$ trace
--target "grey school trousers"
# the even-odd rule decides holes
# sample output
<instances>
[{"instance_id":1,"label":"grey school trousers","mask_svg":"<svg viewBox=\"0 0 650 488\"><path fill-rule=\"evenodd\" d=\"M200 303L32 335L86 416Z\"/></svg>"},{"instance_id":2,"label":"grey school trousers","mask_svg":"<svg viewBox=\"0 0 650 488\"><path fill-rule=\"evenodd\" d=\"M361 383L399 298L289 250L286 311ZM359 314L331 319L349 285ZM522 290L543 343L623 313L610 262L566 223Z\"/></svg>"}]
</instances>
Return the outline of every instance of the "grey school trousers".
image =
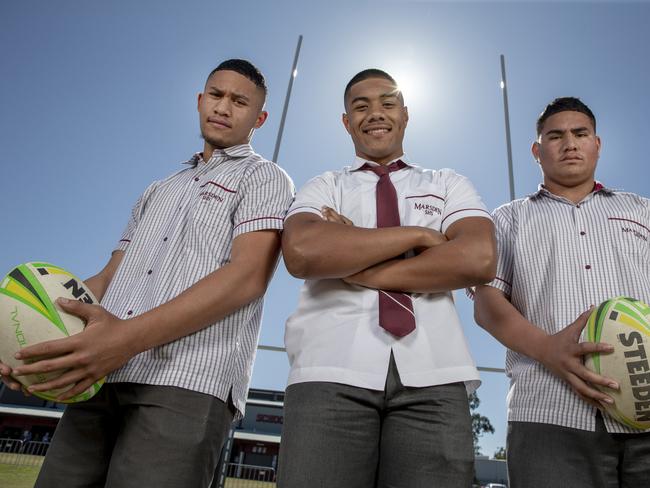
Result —
<instances>
[{"instance_id":1,"label":"grey school trousers","mask_svg":"<svg viewBox=\"0 0 650 488\"><path fill-rule=\"evenodd\" d=\"M376 391L328 382L311 382L294 384L288 387L285 398L285 413L279 461L278 488L471 488L474 469L474 460L470 417L466 389L462 383L420 388L403 387L392 356L385 391Z\"/></svg>"},{"instance_id":2,"label":"grey school trousers","mask_svg":"<svg viewBox=\"0 0 650 488\"><path fill-rule=\"evenodd\" d=\"M143 385L128 383L104 384L98 395L86 402L68 405L58 425L37 481L35 488L195 488L208 487L213 477L223 443L228 433L233 417L233 408L213 396L174 387Z\"/></svg>"},{"instance_id":3,"label":"grey school trousers","mask_svg":"<svg viewBox=\"0 0 650 488\"><path fill-rule=\"evenodd\" d=\"M594 432L541 423L517 422L510 422L508 427L507 450L509 481L510 488L536 488L559 487L582 488L645 488L650 486L650 433L630 434L610 434L606 431L601 415L597 414L596 431Z\"/></svg>"}]
</instances>

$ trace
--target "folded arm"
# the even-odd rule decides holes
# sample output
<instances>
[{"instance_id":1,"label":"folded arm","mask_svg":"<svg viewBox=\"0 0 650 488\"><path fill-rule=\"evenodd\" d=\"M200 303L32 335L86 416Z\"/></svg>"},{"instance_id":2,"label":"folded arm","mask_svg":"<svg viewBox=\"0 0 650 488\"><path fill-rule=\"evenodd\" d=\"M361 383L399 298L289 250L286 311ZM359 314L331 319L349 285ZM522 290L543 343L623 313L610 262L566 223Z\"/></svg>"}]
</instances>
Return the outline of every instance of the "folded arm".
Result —
<instances>
[{"instance_id":1,"label":"folded arm","mask_svg":"<svg viewBox=\"0 0 650 488\"><path fill-rule=\"evenodd\" d=\"M493 279L496 268L496 248L492 221L481 217L467 217L457 221L448 228L446 234L448 240L425 250L416 256L406 259L398 259L387 261L345 278L347 282L371 288L418 293L429 293L442 292L488 282Z\"/></svg>"},{"instance_id":2,"label":"folded arm","mask_svg":"<svg viewBox=\"0 0 650 488\"><path fill-rule=\"evenodd\" d=\"M324 220L316 214L303 212L293 215L286 220L282 241L283 257L288 270L295 277L309 279L343 278L381 262L394 258L412 249L422 247L429 248L445 239L439 233L423 227L412 226L404 227L392 227L373 229L356 227L342 223Z\"/></svg>"},{"instance_id":3,"label":"folded arm","mask_svg":"<svg viewBox=\"0 0 650 488\"><path fill-rule=\"evenodd\" d=\"M65 399L84 390L100 378L120 367L136 354L188 335L216 322L255 299L263 295L275 268L279 254L280 238L276 230L245 233L235 238L229 263L203 278L175 298L135 318L126 320L119 319L100 306L83 304L75 301L60 303L61 307L87 320L87 326L83 332L64 339L46 342L20 350L19 359L25 360L40 357L39 361L17 368L14 374L28 374L65 369L69 370L55 380L30 387L30 391L41 391L76 384L59 399Z\"/></svg>"},{"instance_id":4,"label":"folded arm","mask_svg":"<svg viewBox=\"0 0 650 488\"><path fill-rule=\"evenodd\" d=\"M580 333L586 324L590 310L583 313L572 323L558 333L550 335L524 318L501 291L491 286L477 286L475 293L475 321L505 346L542 364L552 373L567 382L579 396L596 407L602 402L609 404L613 403L611 397L590 386L589 383L617 389L618 385L611 379L595 374L583 365L583 355L596 352L608 353L613 350L612 346L602 343L579 342Z\"/></svg>"}]
</instances>

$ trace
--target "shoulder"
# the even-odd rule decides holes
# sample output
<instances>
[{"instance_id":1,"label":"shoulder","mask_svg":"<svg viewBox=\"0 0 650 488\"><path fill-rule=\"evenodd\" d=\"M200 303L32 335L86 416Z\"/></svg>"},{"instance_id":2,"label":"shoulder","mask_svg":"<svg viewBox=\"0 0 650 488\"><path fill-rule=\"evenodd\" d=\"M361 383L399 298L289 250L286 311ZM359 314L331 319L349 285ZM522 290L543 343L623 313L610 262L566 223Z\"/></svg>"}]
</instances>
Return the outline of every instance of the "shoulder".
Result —
<instances>
[{"instance_id":1,"label":"shoulder","mask_svg":"<svg viewBox=\"0 0 650 488\"><path fill-rule=\"evenodd\" d=\"M646 210L650 209L650 199L642 196L635 193L623 191L616 190L612 190L604 194L605 197L609 197L621 202L626 203L632 206L640 208Z\"/></svg>"},{"instance_id":2,"label":"shoulder","mask_svg":"<svg viewBox=\"0 0 650 488\"><path fill-rule=\"evenodd\" d=\"M293 187L293 182L291 178L285 170L275 163L262 157L256 153L249 155L243 163L245 166L243 170L244 172L244 179L249 180L253 182L261 180L266 181L275 181L279 184L286 184Z\"/></svg>"},{"instance_id":3,"label":"shoulder","mask_svg":"<svg viewBox=\"0 0 650 488\"><path fill-rule=\"evenodd\" d=\"M505 223L506 222L511 224L519 220L521 214L537 204L536 197L528 196L523 198L517 199L503 204L496 208L492 213L495 222Z\"/></svg>"},{"instance_id":4,"label":"shoulder","mask_svg":"<svg viewBox=\"0 0 650 488\"><path fill-rule=\"evenodd\" d=\"M342 179L346 177L350 174L350 167L346 167L341 170L337 170L327 171L311 178L303 185L303 188L317 186L329 188L333 188L337 187Z\"/></svg>"}]
</instances>

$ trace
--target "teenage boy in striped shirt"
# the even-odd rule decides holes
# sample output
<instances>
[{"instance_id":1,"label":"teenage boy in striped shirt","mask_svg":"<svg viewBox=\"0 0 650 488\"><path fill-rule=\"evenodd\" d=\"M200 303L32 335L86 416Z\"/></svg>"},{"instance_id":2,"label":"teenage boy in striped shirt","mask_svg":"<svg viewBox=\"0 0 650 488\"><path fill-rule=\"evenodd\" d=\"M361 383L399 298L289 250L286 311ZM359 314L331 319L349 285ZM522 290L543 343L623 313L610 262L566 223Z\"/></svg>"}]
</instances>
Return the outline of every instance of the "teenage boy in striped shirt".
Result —
<instances>
[{"instance_id":1,"label":"teenage boy in striped shirt","mask_svg":"<svg viewBox=\"0 0 650 488\"><path fill-rule=\"evenodd\" d=\"M32 392L74 385L61 400L80 392L107 374L109 380L92 400L68 406L59 424L37 482L36 487L144 487L195 488L209 485L233 416L242 418L261 319L262 297L278 260L283 218L294 194L292 182L282 169L253 152L249 143L254 130L262 126L268 116L264 109L266 86L262 74L246 60L227 60L208 75L204 90L198 97L198 109L204 148L187 162L186 168L150 186L137 203L124 234L105 269L85 282L102 302L102 306L91 306L76 301L58 304L65 310L80 316L89 323L82 334L22 349L21 359L39 358L37 362L14 369L13 374L30 374L42 371L67 370L58 379L28 388ZM16 390L20 386L7 376L11 371L2 364L3 381Z\"/></svg>"},{"instance_id":2,"label":"teenage boy in striped shirt","mask_svg":"<svg viewBox=\"0 0 650 488\"><path fill-rule=\"evenodd\" d=\"M632 430L618 423L602 411L601 407L613 402L610 396L595 389L594 384L616 389L615 381L590 372L583 364L583 355L594 352L612 352L609 344L577 343L592 306L612 297L623 295L650 302L650 201L635 194L608 189L594 179L601 146L593 113L579 98L557 98L547 106L537 121L537 138L531 150L541 169L544 182L534 194L502 206L493 213L497 233L498 263L496 280L475 290L475 317L477 322L507 347L506 370L511 379L508 407L509 421L507 451L510 486L514 488L569 486L573 488L624 487L645 487L650 477L650 434Z\"/></svg>"}]
</instances>

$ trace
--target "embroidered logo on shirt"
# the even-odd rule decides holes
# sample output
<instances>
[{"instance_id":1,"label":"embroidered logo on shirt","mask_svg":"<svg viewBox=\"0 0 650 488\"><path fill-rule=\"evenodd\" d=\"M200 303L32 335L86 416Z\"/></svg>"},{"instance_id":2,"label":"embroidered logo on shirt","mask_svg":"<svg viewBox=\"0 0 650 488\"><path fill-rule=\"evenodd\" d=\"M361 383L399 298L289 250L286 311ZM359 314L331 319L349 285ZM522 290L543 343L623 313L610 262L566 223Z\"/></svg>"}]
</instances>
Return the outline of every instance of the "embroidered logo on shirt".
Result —
<instances>
[{"instance_id":1,"label":"embroidered logo on shirt","mask_svg":"<svg viewBox=\"0 0 650 488\"><path fill-rule=\"evenodd\" d=\"M212 192L208 191L204 191L199 194L199 195L202 200L207 201L216 200L219 202L223 202L223 197Z\"/></svg>"},{"instance_id":2,"label":"embroidered logo on shirt","mask_svg":"<svg viewBox=\"0 0 650 488\"><path fill-rule=\"evenodd\" d=\"M629 227L622 227L621 229L623 233L632 233L635 237L643 240L647 242L649 238L645 236L638 231Z\"/></svg>"},{"instance_id":3,"label":"embroidered logo on shirt","mask_svg":"<svg viewBox=\"0 0 650 488\"><path fill-rule=\"evenodd\" d=\"M434 215L432 214L442 215L442 212L440 208L433 205L414 202L413 206L414 210L417 210L423 212L427 215Z\"/></svg>"}]
</instances>

